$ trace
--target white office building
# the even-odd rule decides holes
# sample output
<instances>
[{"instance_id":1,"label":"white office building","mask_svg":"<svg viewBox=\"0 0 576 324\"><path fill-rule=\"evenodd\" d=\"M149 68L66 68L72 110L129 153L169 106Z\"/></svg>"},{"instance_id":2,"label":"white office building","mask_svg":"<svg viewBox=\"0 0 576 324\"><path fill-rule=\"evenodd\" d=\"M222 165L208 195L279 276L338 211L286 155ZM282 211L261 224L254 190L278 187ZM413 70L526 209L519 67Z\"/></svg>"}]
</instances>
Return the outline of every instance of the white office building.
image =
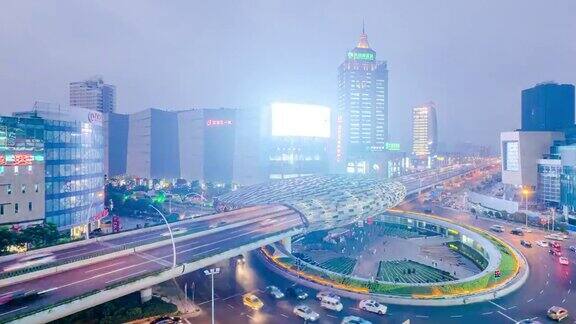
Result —
<instances>
[{"instance_id":1,"label":"white office building","mask_svg":"<svg viewBox=\"0 0 576 324\"><path fill-rule=\"evenodd\" d=\"M86 80L69 83L70 97L70 106L80 107L105 113L115 112L116 108L116 89L115 85L105 84L101 76L96 76Z\"/></svg>"}]
</instances>

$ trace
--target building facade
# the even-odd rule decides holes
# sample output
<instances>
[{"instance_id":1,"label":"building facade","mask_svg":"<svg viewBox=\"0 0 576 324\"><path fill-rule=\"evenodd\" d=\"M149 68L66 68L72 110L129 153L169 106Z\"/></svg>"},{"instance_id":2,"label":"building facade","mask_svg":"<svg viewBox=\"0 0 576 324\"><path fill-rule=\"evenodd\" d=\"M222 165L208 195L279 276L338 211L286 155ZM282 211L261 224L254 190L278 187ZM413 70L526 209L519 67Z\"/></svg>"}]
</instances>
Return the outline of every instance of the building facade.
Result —
<instances>
[{"instance_id":1,"label":"building facade","mask_svg":"<svg viewBox=\"0 0 576 324\"><path fill-rule=\"evenodd\" d=\"M437 135L437 123L435 106L432 102L418 107L414 107L412 113L412 152L415 157L419 159L427 159L435 154L436 152L438 140Z\"/></svg>"},{"instance_id":2,"label":"building facade","mask_svg":"<svg viewBox=\"0 0 576 324\"><path fill-rule=\"evenodd\" d=\"M574 86L569 84L543 83L522 91L522 109L521 118L523 131L561 131L567 128L574 126L575 118L575 90Z\"/></svg>"},{"instance_id":3,"label":"building facade","mask_svg":"<svg viewBox=\"0 0 576 324\"><path fill-rule=\"evenodd\" d=\"M128 175L150 179L175 179L180 177L179 141L178 115L176 112L150 108L143 111L129 115L129 121L127 145L127 160L126 172Z\"/></svg>"},{"instance_id":4,"label":"building facade","mask_svg":"<svg viewBox=\"0 0 576 324\"><path fill-rule=\"evenodd\" d=\"M44 126L42 120L25 118L9 117L0 117L0 226L8 225L14 228L21 228L33 224L40 224L44 222Z\"/></svg>"},{"instance_id":5,"label":"building facade","mask_svg":"<svg viewBox=\"0 0 576 324\"><path fill-rule=\"evenodd\" d=\"M59 230L70 230L72 237L80 237L90 230L90 224L96 222L107 215L104 205L104 182L103 159L104 152L102 114L96 111L75 107L71 109L62 109L47 105L37 106L31 111L14 114L18 117L26 117L37 120L41 120L44 126L45 200L45 222L55 224Z\"/></svg>"},{"instance_id":6,"label":"building facade","mask_svg":"<svg viewBox=\"0 0 576 324\"><path fill-rule=\"evenodd\" d=\"M541 159L538 161L537 172L538 179L536 188L538 201L547 205L559 206L560 202L560 179L562 172L561 159Z\"/></svg>"},{"instance_id":7,"label":"building facade","mask_svg":"<svg viewBox=\"0 0 576 324\"><path fill-rule=\"evenodd\" d=\"M79 107L98 111L102 113L106 113L115 112L116 108L116 89L115 85L105 84L101 76L96 76L86 80L69 83L70 99L70 107Z\"/></svg>"},{"instance_id":8,"label":"building facade","mask_svg":"<svg viewBox=\"0 0 576 324\"><path fill-rule=\"evenodd\" d=\"M344 172L349 167L375 160L375 155L383 150L388 139L388 75L387 62L376 60L376 52L370 47L366 34L363 29L358 45L348 53L345 61L338 67L338 106L334 117L335 141L335 172Z\"/></svg>"},{"instance_id":9,"label":"building facade","mask_svg":"<svg viewBox=\"0 0 576 324\"><path fill-rule=\"evenodd\" d=\"M130 115L114 113L103 114L104 119L103 123L104 141L104 172L107 177L111 177L121 175L125 175L127 171L126 168L127 164L128 144L129 116Z\"/></svg>"},{"instance_id":10,"label":"building facade","mask_svg":"<svg viewBox=\"0 0 576 324\"><path fill-rule=\"evenodd\" d=\"M537 188L538 174L538 163L542 157L550 152L550 148L555 141L560 141L564 139L564 134L560 132L513 131L515 132L504 132L500 134L502 165L502 183L518 187L529 187L533 189Z\"/></svg>"}]
</instances>

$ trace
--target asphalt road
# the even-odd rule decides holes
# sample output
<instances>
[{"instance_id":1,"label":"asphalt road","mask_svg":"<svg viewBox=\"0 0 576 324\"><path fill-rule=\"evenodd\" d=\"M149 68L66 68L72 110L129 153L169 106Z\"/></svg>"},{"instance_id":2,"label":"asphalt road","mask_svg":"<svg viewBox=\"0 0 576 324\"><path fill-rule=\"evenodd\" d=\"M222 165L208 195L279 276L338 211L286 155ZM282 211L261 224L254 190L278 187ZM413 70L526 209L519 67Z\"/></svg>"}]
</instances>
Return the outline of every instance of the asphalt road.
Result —
<instances>
[{"instance_id":1,"label":"asphalt road","mask_svg":"<svg viewBox=\"0 0 576 324\"><path fill-rule=\"evenodd\" d=\"M147 233L141 233L135 232L123 237L115 238L99 242L95 241L91 243L78 247L67 247L64 244L61 249L55 251L50 254L54 259L52 261L63 261L67 259L72 259L97 253L105 253L113 250L120 246L128 244L134 244L143 245L154 242L167 237L168 232L165 224L155 225L153 230ZM172 224L173 229L182 229L187 234L199 232L206 230L212 225L221 221L225 221L230 224L250 219L255 219L260 216L265 217L265 211L270 207L263 207L250 207L245 210L216 214L214 218L206 220L205 218L212 215L204 215L197 218L196 221L189 222L185 221ZM0 270L8 270L12 267L16 267L24 262L21 260L31 255L43 253L42 249L27 254L15 259L9 260L0 257ZM246 211L254 211L250 214ZM175 231L174 236L179 232Z\"/></svg>"},{"instance_id":2,"label":"asphalt road","mask_svg":"<svg viewBox=\"0 0 576 324\"><path fill-rule=\"evenodd\" d=\"M14 302L0 306L0 323L19 313L24 313L43 306L56 303L62 300L96 290L101 290L113 283L154 271L171 267L172 257L172 245L167 245L144 252L133 254L63 272L37 279L5 287L0 288L0 296L16 291L46 290L50 291L43 296L20 302ZM283 206L272 206L243 212L258 218L258 221L232 229L225 230L176 243L177 263L200 258L204 255L227 251L233 248L253 242L265 237L272 232L279 233L303 225L300 216L295 212Z\"/></svg>"},{"instance_id":3,"label":"asphalt road","mask_svg":"<svg viewBox=\"0 0 576 324\"><path fill-rule=\"evenodd\" d=\"M304 322L293 314L293 307L301 303L307 304L320 314L319 323L339 323L344 316L351 315L360 316L375 323L400 323L408 319L413 323L514 323L521 320L536 318L543 323L550 322L546 317L546 310L554 304L567 308L572 316L564 322L571 323L576 321L576 253L567 251L567 245L575 245L574 239L561 243L565 247L563 252L569 256L572 265L563 266L558 263L557 258L548 254L548 249L536 246L532 248L524 248L519 243L522 238L534 242L544 237L545 233L537 230L522 237L509 234L510 229L519 225L504 225L508 231L496 234L520 250L526 257L529 263L531 272L527 283L517 291L502 298L489 302L461 306L439 307L431 307L388 305L388 315L380 316L357 309L357 301L343 298L344 310L340 313L322 309L314 297L318 292L304 287L310 296L306 301L300 302L292 298L286 298L276 301L265 294L265 286L275 285L284 291L292 283L268 270L261 260L252 254L247 259L247 264L243 266L224 262L218 265L223 269L215 282L216 323L287 323ZM194 293L189 289L188 294L191 299L193 294L202 311L199 317L187 319L190 323L210 323L210 283L200 271L178 278L181 287L186 281L189 287L194 287ZM494 222L482 219L477 220L469 215L451 210L435 208L435 212L445 217L484 228L489 228ZM253 311L242 304L242 295L247 292L253 292L262 299L265 304L264 308L258 311ZM418 204L410 203L403 207L418 209Z\"/></svg>"}]
</instances>

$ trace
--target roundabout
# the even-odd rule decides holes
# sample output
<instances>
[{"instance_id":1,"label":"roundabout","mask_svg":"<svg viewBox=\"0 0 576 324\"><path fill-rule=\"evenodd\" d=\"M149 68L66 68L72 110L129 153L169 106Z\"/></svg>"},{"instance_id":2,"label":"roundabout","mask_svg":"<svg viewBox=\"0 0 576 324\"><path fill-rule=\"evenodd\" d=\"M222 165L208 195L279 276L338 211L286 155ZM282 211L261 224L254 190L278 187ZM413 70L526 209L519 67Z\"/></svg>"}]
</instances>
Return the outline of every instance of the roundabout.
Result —
<instances>
[{"instance_id":1,"label":"roundabout","mask_svg":"<svg viewBox=\"0 0 576 324\"><path fill-rule=\"evenodd\" d=\"M456 253L477 267L477 271L463 271L447 267L442 260L429 259L432 264L424 264L406 256L387 261L379 260L377 269L373 269L363 276L351 273L359 259L357 255L361 251L355 251L356 256L336 256L323 265L311 259L306 259L301 252L292 253L292 242L269 246L263 249L266 259L287 275L303 279L305 283L325 286L356 298L368 295L384 302L400 304L446 306L472 303L491 300L505 295L520 287L529 275L528 266L523 256L514 248L483 230L443 219L416 213L408 214L389 210L403 201L406 191L402 184L369 178L333 175L322 176L311 176L273 181L243 188L218 198L215 204L217 210L224 211L243 207L267 204L284 204L299 212L306 227L304 235L296 240L305 239L318 231L341 229L345 231L374 222L406 231L424 233L423 237L434 236L441 238L442 245ZM410 245L398 244L396 250L402 250Z\"/></svg>"}]
</instances>

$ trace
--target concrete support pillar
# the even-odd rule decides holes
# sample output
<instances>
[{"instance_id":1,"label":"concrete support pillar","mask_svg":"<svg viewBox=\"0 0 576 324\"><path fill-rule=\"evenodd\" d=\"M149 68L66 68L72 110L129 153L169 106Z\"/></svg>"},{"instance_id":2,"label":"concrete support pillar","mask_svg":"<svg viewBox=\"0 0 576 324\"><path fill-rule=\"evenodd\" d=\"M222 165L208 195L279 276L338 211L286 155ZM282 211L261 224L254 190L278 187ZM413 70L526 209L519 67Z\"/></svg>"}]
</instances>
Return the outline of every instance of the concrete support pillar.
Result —
<instances>
[{"instance_id":1,"label":"concrete support pillar","mask_svg":"<svg viewBox=\"0 0 576 324\"><path fill-rule=\"evenodd\" d=\"M292 253L292 248L291 237L287 237L281 241L281 243L287 251L287 252Z\"/></svg>"},{"instance_id":2,"label":"concrete support pillar","mask_svg":"<svg viewBox=\"0 0 576 324\"><path fill-rule=\"evenodd\" d=\"M141 303L145 303L151 300L152 298L152 287L141 290L140 291Z\"/></svg>"}]
</instances>

